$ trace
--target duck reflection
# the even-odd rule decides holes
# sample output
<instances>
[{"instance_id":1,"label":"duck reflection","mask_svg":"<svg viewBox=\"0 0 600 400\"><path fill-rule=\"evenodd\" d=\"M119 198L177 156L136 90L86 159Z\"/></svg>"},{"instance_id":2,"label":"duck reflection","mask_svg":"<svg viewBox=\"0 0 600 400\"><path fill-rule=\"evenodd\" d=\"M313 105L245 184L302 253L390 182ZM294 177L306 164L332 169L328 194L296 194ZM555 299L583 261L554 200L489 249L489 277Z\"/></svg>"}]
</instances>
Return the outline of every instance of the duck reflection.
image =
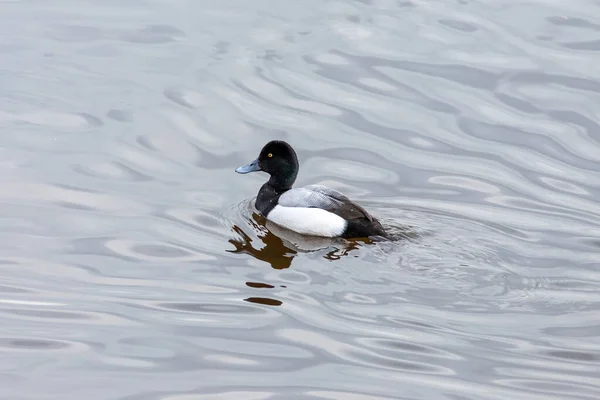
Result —
<instances>
[{"instance_id":1,"label":"duck reflection","mask_svg":"<svg viewBox=\"0 0 600 400\"><path fill-rule=\"evenodd\" d=\"M279 306L283 304L280 300L273 299L264 297L250 297L243 300L245 301L258 304L259 304L271 306Z\"/></svg>"},{"instance_id":2,"label":"duck reflection","mask_svg":"<svg viewBox=\"0 0 600 400\"><path fill-rule=\"evenodd\" d=\"M226 251L232 253L243 253L248 254L257 259L269 263L273 269L282 269L289 268L296 255L301 252L313 252L334 247L322 257L331 261L338 260L342 257L347 256L352 251L357 249L363 244L373 243L369 238L348 240L329 238L304 236L274 224L257 213L252 213L252 217L249 221L253 228L258 232L257 237L261 240L263 247L253 246L253 239L236 224L231 228L241 237L237 239L228 240L236 249Z\"/></svg>"}]
</instances>

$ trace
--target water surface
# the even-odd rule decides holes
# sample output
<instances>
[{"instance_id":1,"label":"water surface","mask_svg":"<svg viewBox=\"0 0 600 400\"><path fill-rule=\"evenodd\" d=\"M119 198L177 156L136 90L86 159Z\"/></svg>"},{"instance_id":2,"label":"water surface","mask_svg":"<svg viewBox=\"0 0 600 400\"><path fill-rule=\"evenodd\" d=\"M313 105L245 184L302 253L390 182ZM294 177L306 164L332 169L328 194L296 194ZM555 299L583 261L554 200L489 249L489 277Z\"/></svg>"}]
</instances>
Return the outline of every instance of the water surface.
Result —
<instances>
[{"instance_id":1,"label":"water surface","mask_svg":"<svg viewBox=\"0 0 600 400\"><path fill-rule=\"evenodd\" d=\"M3 398L18 400L68 399L173 400L240 399L540 399L595 399L600 397L600 111L600 7L594 1L306 1L200 2L188 0L76 1L5 1L0 1L0 214L0 386ZM286 139L296 148L302 165L297 185L320 183L337 188L367 208L400 238L396 241L372 243L305 240L253 217L252 203L265 175L236 175L234 168L255 158L263 144L272 139Z\"/></svg>"}]
</instances>

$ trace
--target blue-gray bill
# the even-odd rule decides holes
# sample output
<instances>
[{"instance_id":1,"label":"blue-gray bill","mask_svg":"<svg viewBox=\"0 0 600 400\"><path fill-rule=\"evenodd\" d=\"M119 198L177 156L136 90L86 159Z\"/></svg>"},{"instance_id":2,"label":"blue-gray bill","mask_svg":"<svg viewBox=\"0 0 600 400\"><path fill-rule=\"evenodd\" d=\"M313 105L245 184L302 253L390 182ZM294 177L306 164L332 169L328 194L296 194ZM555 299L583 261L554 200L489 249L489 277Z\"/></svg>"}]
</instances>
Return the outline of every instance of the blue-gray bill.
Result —
<instances>
[{"instance_id":1,"label":"blue-gray bill","mask_svg":"<svg viewBox=\"0 0 600 400\"><path fill-rule=\"evenodd\" d=\"M258 159L256 159L248 164L243 166L238 167L235 171L240 174L244 174L261 170L259 164Z\"/></svg>"}]
</instances>

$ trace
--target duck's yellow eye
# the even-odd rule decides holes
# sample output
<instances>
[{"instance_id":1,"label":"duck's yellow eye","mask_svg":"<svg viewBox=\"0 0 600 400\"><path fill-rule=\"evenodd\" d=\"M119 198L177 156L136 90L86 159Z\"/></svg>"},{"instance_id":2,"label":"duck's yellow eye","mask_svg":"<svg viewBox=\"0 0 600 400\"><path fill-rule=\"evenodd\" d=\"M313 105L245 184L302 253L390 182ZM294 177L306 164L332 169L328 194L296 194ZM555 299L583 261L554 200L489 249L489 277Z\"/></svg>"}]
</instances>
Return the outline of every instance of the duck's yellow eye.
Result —
<instances>
[{"instance_id":1,"label":"duck's yellow eye","mask_svg":"<svg viewBox=\"0 0 600 400\"><path fill-rule=\"evenodd\" d=\"M272 153L268 153L268 157L270 158L274 155Z\"/></svg>"}]
</instances>

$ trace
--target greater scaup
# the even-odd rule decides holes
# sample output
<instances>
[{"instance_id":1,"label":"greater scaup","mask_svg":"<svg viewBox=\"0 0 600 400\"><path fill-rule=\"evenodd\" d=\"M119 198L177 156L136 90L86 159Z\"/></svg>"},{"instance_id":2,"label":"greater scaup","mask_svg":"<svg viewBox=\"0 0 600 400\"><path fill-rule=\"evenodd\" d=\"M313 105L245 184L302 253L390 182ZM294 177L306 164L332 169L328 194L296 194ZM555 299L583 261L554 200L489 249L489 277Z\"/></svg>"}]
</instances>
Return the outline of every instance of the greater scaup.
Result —
<instances>
[{"instance_id":1,"label":"greater scaup","mask_svg":"<svg viewBox=\"0 0 600 400\"><path fill-rule=\"evenodd\" d=\"M258 211L268 220L280 226L304 235L327 237L357 238L373 236L386 236L386 232L378 220L373 217L365 210L338 191L321 185L311 185L300 188L292 188L298 174L299 166L297 156L293 148L285 141L273 140L266 144L261 151L257 159L244 166L239 167L235 171L242 174L258 171L263 171L269 174L270 178L259 190L255 205Z\"/></svg>"}]
</instances>

